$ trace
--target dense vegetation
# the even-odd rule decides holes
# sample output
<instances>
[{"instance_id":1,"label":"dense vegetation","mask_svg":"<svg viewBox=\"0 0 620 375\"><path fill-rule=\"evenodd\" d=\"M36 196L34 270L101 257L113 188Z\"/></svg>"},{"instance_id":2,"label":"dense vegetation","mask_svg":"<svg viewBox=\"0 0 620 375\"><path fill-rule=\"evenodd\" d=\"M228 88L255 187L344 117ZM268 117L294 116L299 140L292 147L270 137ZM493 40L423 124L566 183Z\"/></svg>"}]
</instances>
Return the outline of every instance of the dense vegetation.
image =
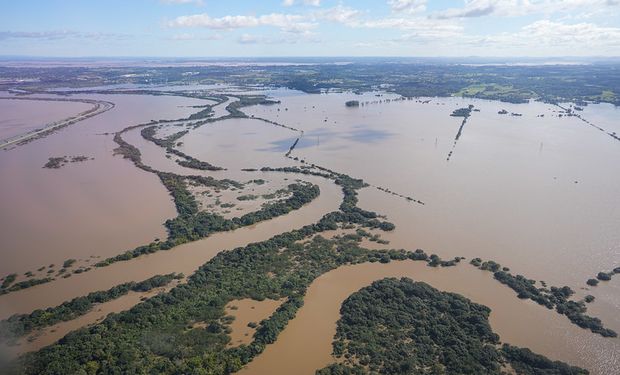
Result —
<instances>
[{"instance_id":1,"label":"dense vegetation","mask_svg":"<svg viewBox=\"0 0 620 375\"><path fill-rule=\"evenodd\" d=\"M313 234L337 228L340 216L329 214L315 224L276 236L269 240L220 253L189 278L187 283L174 288L169 292L151 298L127 311L109 316L101 323L70 333L58 343L23 357L13 365L13 372L32 374L81 373L129 373L138 372L176 374L187 373L201 373L222 374L234 372L263 350L266 344L274 342L280 332L302 304L305 290L316 277L340 265L363 262L389 261L393 259L407 259L428 258L423 252L411 253L400 250L388 250L372 251L359 247L358 242L347 238L329 240ZM241 298L252 298L260 300L267 298L288 298L270 318L260 322L251 344L233 348L225 348L230 339L226 333L224 307L228 302ZM196 322L203 322L206 328L195 326ZM311 238L303 243L298 241Z\"/></svg>"},{"instance_id":2,"label":"dense vegetation","mask_svg":"<svg viewBox=\"0 0 620 375\"><path fill-rule=\"evenodd\" d=\"M145 292L155 288L164 286L174 279L182 278L182 275L173 274L157 275L141 282L129 282L111 288L105 291L101 291L93 292L85 296L75 298L60 305L42 310L36 310L29 314L16 314L5 320L0 321L0 341L11 341L28 334L35 330L50 326L62 321L67 321L72 320L91 311L96 304L107 302L125 295L130 291L139 292Z\"/></svg>"},{"instance_id":3,"label":"dense vegetation","mask_svg":"<svg viewBox=\"0 0 620 375\"><path fill-rule=\"evenodd\" d=\"M468 107L459 108L454 110L450 115L450 116L455 117L461 117L468 118L471 114L472 111L474 107L473 105L469 105Z\"/></svg>"},{"instance_id":4,"label":"dense vegetation","mask_svg":"<svg viewBox=\"0 0 620 375\"><path fill-rule=\"evenodd\" d=\"M161 147L165 148L167 152L173 154L182 158L182 160L178 160L177 163L184 167L202 170L209 170L213 171L224 170L224 168L215 166L207 162L201 161L186 154L174 148L174 147L179 139L189 132L187 130L181 131L173 134L163 139L155 137L157 128L157 126L150 126L142 129L141 132L142 137L156 144Z\"/></svg>"},{"instance_id":5,"label":"dense vegetation","mask_svg":"<svg viewBox=\"0 0 620 375\"><path fill-rule=\"evenodd\" d=\"M206 237L215 232L229 231L244 226L250 225L279 216L286 214L303 206L319 196L320 192L318 186L304 183L290 184L287 189L292 193L289 198L265 205L260 210L248 213L240 217L227 219L220 215L205 211L201 211L195 198L188 190L184 177L172 174L160 173L161 180L172 196L178 213L177 218L166 220L165 225L168 230L168 238L164 241L155 241L147 245L140 246L134 249L97 263L96 267L102 267L118 261L128 260L142 255L170 249L178 245ZM201 181L208 178L195 177L194 181Z\"/></svg>"},{"instance_id":6,"label":"dense vegetation","mask_svg":"<svg viewBox=\"0 0 620 375\"><path fill-rule=\"evenodd\" d=\"M333 346L334 354L343 361L339 364L334 364L316 373L322 375L353 374L501 374L507 361L518 374L586 374L587 371L558 362L553 362L528 350L505 345L498 349L499 338L492 330L488 321L490 308L476 304L457 294L441 292L424 283L413 281L407 278L399 279L389 278L378 281L352 295L343 303Z\"/></svg>"},{"instance_id":7,"label":"dense vegetation","mask_svg":"<svg viewBox=\"0 0 620 375\"><path fill-rule=\"evenodd\" d=\"M470 263L478 268L492 272L495 279L505 285L517 292L518 298L525 299L530 299L550 309L554 308L559 313L567 316L572 323L605 337L616 337L617 333L610 329L604 327L600 319L586 315L587 309L584 301L574 301L569 299L575 292L568 286L559 287L551 286L550 288L544 287L539 288L535 284L536 282L521 275L513 275L494 261L482 262L481 258L474 258Z\"/></svg>"},{"instance_id":8,"label":"dense vegetation","mask_svg":"<svg viewBox=\"0 0 620 375\"><path fill-rule=\"evenodd\" d=\"M0 288L0 296L8 293L17 291L38 285L50 282L54 279L50 277L45 277L43 278L35 278L29 279L12 284L6 287ZM3 283L3 286L6 281L12 274L7 277Z\"/></svg>"},{"instance_id":9,"label":"dense vegetation","mask_svg":"<svg viewBox=\"0 0 620 375\"><path fill-rule=\"evenodd\" d=\"M223 374L236 371L274 341L302 304L306 288L317 276L340 265L364 262L389 262L394 259L425 260L431 266L454 266L461 258L445 261L435 255L428 256L422 251L385 250L375 251L361 248L358 243L365 234L347 235L330 241L315 235L343 224L388 231L394 229L394 224L381 220L378 214L358 208L356 190L367 185L363 181L313 165L313 168L265 168L261 170L316 175L332 179L343 188L344 198L339 211L328 214L318 223L254 244L219 254L190 277L188 283L138 305L128 311L109 316L102 323L73 332L51 347L25 356L13 364L13 372L34 373L126 373ZM402 352L394 353L390 345L375 352L364 351L364 343L348 342L338 348L344 356L351 350L349 358L366 357L364 367L336 365L324 370L328 373L366 373L368 367L389 365L397 374L433 359L430 370L438 374L454 368L463 373L496 372L504 358L520 374L579 374L583 371L536 355L526 350L507 346L497 349L498 340L488 326L488 309L470 302L455 294L428 302L433 308L456 315L431 314L431 324L413 331L429 333L415 346L429 349L414 361L397 362L405 357ZM291 197L271 204L256 212L232 219L199 210L196 200L188 189L187 183L228 186L234 183L201 176L182 176L158 171L142 163L139 150L122 139L120 131L114 139L119 145L117 152L130 159L141 169L157 174L173 198L179 216L166 222L169 235L167 239L142 246L96 264L103 266L205 237L217 231L229 230L284 214L300 207L318 196L318 187L310 184L291 184ZM271 317L259 323L253 343L236 348L227 348L229 319L224 318L224 307L229 301L241 298L287 298ZM603 335L616 335L613 331L604 329L598 320L585 315L585 305L568 300L573 293L568 287L535 292L526 285L531 282L521 276L514 276L491 265L496 279L516 290L521 298L530 298L567 316L574 322ZM34 329L78 316L97 303L134 287L124 284L106 291L92 293L43 312L14 318L13 322L1 322L0 328L12 333L24 334ZM407 96L436 94L490 97L489 84L475 90L471 86L485 80L506 80L495 73L488 75L449 76L442 74L438 84L422 83L410 74L389 89ZM320 81L324 70L350 77L361 72L355 64L349 73L337 67L311 67L292 75L294 79L284 79L268 67L262 70L244 70L235 78L249 84L259 74L262 85L266 82L312 92L320 91L328 86ZM521 102L533 97L553 102L562 96L566 86L584 84L575 79L554 88L549 95L520 88L518 77L509 85L493 86L495 99ZM187 167L206 170L223 169L193 158L173 148L186 130L162 139L156 138L155 122L142 130L142 135L182 159L176 162ZM276 103L261 96L240 96L226 107L231 114L222 118L248 117L239 109L247 105ZM358 90L371 89L370 83L384 73L363 67L365 80L341 80L341 88ZM213 121L211 107L206 107L189 120L200 120L195 126ZM613 81L604 83L606 90L605 101L618 102L614 93L606 88L615 85ZM384 323L411 323L400 314ZM403 333L388 326L389 337L400 339ZM358 339L380 336L367 330L359 332ZM241 67L216 67L225 75ZM473 107L466 114L452 114L464 117L457 140ZM595 93L604 84L600 82L591 86ZM579 96L580 100L601 98ZM175 68L164 74L175 75ZM427 79L429 74L420 74L421 79ZM373 345L383 342L381 336ZM393 69L403 69L397 63Z\"/></svg>"},{"instance_id":10,"label":"dense vegetation","mask_svg":"<svg viewBox=\"0 0 620 375\"><path fill-rule=\"evenodd\" d=\"M231 117L240 117L244 118L248 116L239 109L250 106L255 105L271 105L281 103L278 101L268 99L263 95L235 95L233 96L239 100L233 101L227 105L226 109L230 114Z\"/></svg>"},{"instance_id":11,"label":"dense vegetation","mask_svg":"<svg viewBox=\"0 0 620 375\"><path fill-rule=\"evenodd\" d=\"M53 169L58 169L69 163L76 163L83 162L89 160L93 160L93 159L83 155L79 155L77 156L68 156L54 157L50 157L46 163L42 168Z\"/></svg>"}]
</instances>

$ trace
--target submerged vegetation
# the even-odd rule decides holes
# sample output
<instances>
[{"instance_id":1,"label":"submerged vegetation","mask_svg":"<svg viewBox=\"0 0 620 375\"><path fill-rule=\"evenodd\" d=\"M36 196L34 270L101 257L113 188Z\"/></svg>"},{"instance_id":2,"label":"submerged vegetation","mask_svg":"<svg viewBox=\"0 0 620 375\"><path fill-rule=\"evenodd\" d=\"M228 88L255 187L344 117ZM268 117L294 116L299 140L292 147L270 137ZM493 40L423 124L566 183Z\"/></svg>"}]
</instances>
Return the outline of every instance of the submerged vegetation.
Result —
<instances>
[{"instance_id":1,"label":"submerged vegetation","mask_svg":"<svg viewBox=\"0 0 620 375\"><path fill-rule=\"evenodd\" d=\"M559 362L554 362L530 351L505 344L500 347L499 336L493 332L488 321L490 309L453 293L441 292L424 283L405 278L400 279L388 278L380 280L348 297L341 306L341 318L337 324L337 331L333 345L333 353L341 361L317 372L321 375L356 374L503 374L507 364L518 374L530 375L547 374L588 374L585 370Z\"/></svg>"},{"instance_id":2,"label":"submerged vegetation","mask_svg":"<svg viewBox=\"0 0 620 375\"><path fill-rule=\"evenodd\" d=\"M283 215L299 208L315 199L320 194L318 186L310 184L290 184L287 189L292 193L289 198L266 205L257 211L248 213L240 217L226 219L220 215L205 211L200 211L196 199L189 191L185 182L185 178L172 174L160 173L161 180L172 196L179 214L176 218L165 221L165 225L168 230L168 238L164 241L158 241L139 247L116 256L99 262L95 266L102 267L118 261L125 261L142 255L156 252L160 250L167 250L184 243L194 241L208 236L213 233L232 230ZM194 180L201 181L199 177Z\"/></svg>"},{"instance_id":3,"label":"submerged vegetation","mask_svg":"<svg viewBox=\"0 0 620 375\"><path fill-rule=\"evenodd\" d=\"M76 156L68 156L54 157L50 157L46 163L42 168L53 169L58 169L64 166L69 163L76 163L83 162L89 160L93 160L95 159L82 155Z\"/></svg>"},{"instance_id":4,"label":"submerged vegetation","mask_svg":"<svg viewBox=\"0 0 620 375\"><path fill-rule=\"evenodd\" d=\"M91 311L95 305L110 301L125 295L131 291L138 292L144 292L167 285L174 279L182 278L183 276L172 273L167 275L157 275L141 282L130 282L119 285L104 291L100 291L91 293L86 296L75 298L60 305L55 307L51 307L44 310L36 310L29 314L20 314L14 315L7 319L0 321L0 341L13 341L18 338L27 335L33 331L39 329L53 325L59 322L72 320Z\"/></svg>"},{"instance_id":5,"label":"submerged vegetation","mask_svg":"<svg viewBox=\"0 0 620 375\"><path fill-rule=\"evenodd\" d=\"M617 333L609 328L605 328L600 319L586 315L587 309L584 301L574 301L569 299L575 292L568 286L559 287L551 286L550 288L544 287L540 288L536 286L536 282L521 275L513 275L506 270L502 269L498 263L492 261L484 262L479 258L475 258L470 263L482 270L486 270L492 272L495 279L501 283L513 289L517 294L518 298L525 299L529 299L549 309L554 309L560 314L566 315L572 323L605 337L616 337Z\"/></svg>"},{"instance_id":6,"label":"submerged vegetation","mask_svg":"<svg viewBox=\"0 0 620 375\"><path fill-rule=\"evenodd\" d=\"M447 157L448 162L451 158L458 142L463 133L463 131L468 120L471 115L472 110L474 110L474 105L469 104L468 107L460 108L453 111L449 116L456 117L463 117L463 119L454 140L452 148Z\"/></svg>"},{"instance_id":7,"label":"submerged vegetation","mask_svg":"<svg viewBox=\"0 0 620 375\"><path fill-rule=\"evenodd\" d=\"M33 278L18 282L6 287L0 288L0 296L11 292L15 292L20 290L47 283L53 281L54 279L50 277L46 277L42 278ZM6 278L3 284L4 285L6 281Z\"/></svg>"},{"instance_id":8,"label":"submerged vegetation","mask_svg":"<svg viewBox=\"0 0 620 375\"><path fill-rule=\"evenodd\" d=\"M587 280L587 285L592 286L597 286L600 280L601 281L610 281L615 274L620 274L620 267L617 267L612 270L613 271L607 272L602 271L597 274L596 279L592 278Z\"/></svg>"},{"instance_id":9,"label":"submerged vegetation","mask_svg":"<svg viewBox=\"0 0 620 375\"><path fill-rule=\"evenodd\" d=\"M162 373L206 373L223 374L236 371L262 351L266 345L275 341L278 335L302 304L305 290L316 277L340 265L396 259L417 259L421 252L411 253L401 250L369 250L360 247L357 241L344 238L330 240L315 235L323 231L336 229L345 218L334 213L325 216L318 223L276 236L266 241L220 253L189 277L188 282L174 288L169 292L153 297L125 312L110 315L101 323L70 333L58 343L22 357L13 364L12 372L31 374L75 373L92 371L102 373L125 373L139 371ZM230 340L226 332L225 305L233 300L242 298L265 299L287 298L271 317L259 323L251 344L233 348L225 347ZM205 322L205 328L195 327L194 322Z\"/></svg>"}]
</instances>

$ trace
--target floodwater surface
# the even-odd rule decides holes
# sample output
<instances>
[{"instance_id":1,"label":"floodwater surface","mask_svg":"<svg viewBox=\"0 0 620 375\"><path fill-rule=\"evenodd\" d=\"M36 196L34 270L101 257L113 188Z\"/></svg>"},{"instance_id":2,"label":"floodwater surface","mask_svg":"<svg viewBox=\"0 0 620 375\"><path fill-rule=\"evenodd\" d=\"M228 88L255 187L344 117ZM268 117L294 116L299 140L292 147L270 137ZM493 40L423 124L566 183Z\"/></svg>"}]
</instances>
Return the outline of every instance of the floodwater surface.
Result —
<instances>
[{"instance_id":1,"label":"floodwater surface","mask_svg":"<svg viewBox=\"0 0 620 375\"><path fill-rule=\"evenodd\" d=\"M246 299L234 300L228 303L225 308L226 314L235 318L230 325L231 331L230 336L231 340L228 346L238 346L242 344L248 344L252 342L253 334L257 331L250 324L255 326L263 320L269 318L285 300L277 300L267 299L260 301L247 298Z\"/></svg>"},{"instance_id":2,"label":"floodwater surface","mask_svg":"<svg viewBox=\"0 0 620 375\"><path fill-rule=\"evenodd\" d=\"M92 260L91 256L102 257L111 256L167 235L162 222L177 215L170 198L157 176L137 169L132 163L112 154L116 145L109 134L134 124L162 118L173 119L186 116L195 111L189 104L202 104L200 100L186 98L130 95L80 95L79 98L107 100L117 104L112 110L70 126L45 137L0 153L0 170L4 178L0 178L0 237L2 241L0 275L32 271L40 277L36 270L43 266L56 265L55 270L68 258ZM59 169L42 168L50 157L75 156L81 155L95 159L77 163L70 163Z\"/></svg>"},{"instance_id":3,"label":"floodwater surface","mask_svg":"<svg viewBox=\"0 0 620 375\"><path fill-rule=\"evenodd\" d=\"M610 270L620 264L620 176L616 171L620 153L620 142L591 127L574 117L559 117L558 107L542 103L515 104L457 98L423 98L419 100L386 102L385 96L345 94L283 96L281 104L267 107L253 106L248 113L278 121L305 130L304 137L292 155L313 163L363 179L372 185L423 201L426 205L408 204L402 199L375 189L365 189L360 192L360 206L388 215L396 225L396 230L388 235L392 247L423 248L447 258L455 256L478 257L495 260L526 276L558 285L568 285L576 289L583 287L586 280L603 270ZM452 110L472 104L480 111L471 114L449 162L447 159L462 119L450 116ZM618 123L618 111L602 105L596 121ZM346 108L344 102L352 99L384 102L356 108ZM584 117L598 109L600 105L589 105L583 112ZM523 115L515 116L497 114L502 109ZM620 301L620 290L615 298Z\"/></svg>"},{"instance_id":4,"label":"floodwater surface","mask_svg":"<svg viewBox=\"0 0 620 375\"><path fill-rule=\"evenodd\" d=\"M247 245L248 243L264 241L278 234L318 222L325 214L337 210L343 198L341 189L331 181L311 176L303 176L304 180L317 184L321 192L319 197L299 209L267 221L232 231L215 233L204 239L181 245L167 251L162 251L125 261L113 263L109 266L74 275L68 279L60 278L53 282L0 296L0 319L4 319L15 313L28 313L33 310L58 305L67 300L99 290L106 290L116 285L131 281L141 281L156 275L161 275L175 272L190 275L203 264L207 262L221 251ZM252 174L269 180L269 173ZM289 179L295 175L288 175Z\"/></svg>"},{"instance_id":5,"label":"floodwater surface","mask_svg":"<svg viewBox=\"0 0 620 375\"><path fill-rule=\"evenodd\" d=\"M532 303L520 301L513 291L492 280L490 274L465 264L450 268L429 268L425 262L405 261L393 261L387 264L369 263L340 267L317 278L310 286L304 299L304 304L293 319L281 333L275 343L267 346L264 352L257 357L238 373L245 375L260 374L311 374L337 360L332 355L332 343L336 330L336 323L340 316L339 311L343 301L353 293L377 280L388 277L408 277L416 281L423 281L440 290L459 293L475 302L491 307L490 322L494 332L498 333L502 341L518 346L525 347L556 360L561 360L590 369L592 374L606 374L617 373L620 369L620 346L617 341L598 337L592 340L590 333L573 325L564 317L560 317L553 311ZM584 351L582 341L585 337L588 342L592 351Z\"/></svg>"},{"instance_id":6,"label":"floodwater surface","mask_svg":"<svg viewBox=\"0 0 620 375\"><path fill-rule=\"evenodd\" d=\"M458 256L493 259L517 273L558 286L567 285L577 291L577 298L590 293L597 297L588 312L602 318L606 326L620 332L620 278L587 290L585 280L620 265L620 176L617 172L620 142L575 117L560 116L561 107L542 103L515 104L457 98L424 98L402 101L396 96L376 92L359 95L344 93L309 95L287 90L268 91L281 104L243 108L244 112L304 131L291 156L365 180L371 186L359 191L359 206L385 215L397 228L381 235L393 248L422 249L446 259ZM176 215L170 197L156 175L139 170L130 162L112 154L116 145L109 134L131 125L162 119L179 119L199 110L190 106L212 103L189 98L96 94L79 96L115 102L115 109L25 145L0 153L0 169L6 178L0 179L0 236L3 240L1 273L33 271L44 265L38 276L45 275L51 262L57 266L66 258L81 259L86 264L166 236L162 222ZM243 171L239 169L300 165L283 156L301 133L253 119L231 119L203 125L180 139L179 151L229 170L209 172L180 167L164 149L143 139L138 128L123 134L123 138L140 149L144 163L161 171L229 178L244 182L258 177L279 186L299 178L320 185L321 196L296 212L234 232L218 233L200 241L0 297L0 318L62 303L63 301L125 282L171 272L190 273L221 251L254 242L318 221L324 214L337 209L343 192L330 181L310 176ZM408 276L443 290L455 291L492 308L491 325L504 341L604 374L620 372L620 339L605 339L570 324L565 317L527 301L518 300L513 291L493 280L491 275L468 266L436 270L419 263L395 262L388 265L373 264L339 268L316 281L308 292L305 306L272 346L247 367L249 373L311 373L333 361L329 353L341 300L374 280L388 276ZM589 105L579 115L611 132L618 131L618 109L607 105ZM49 157L84 155L94 159L52 170L41 168ZM450 116L453 110L472 104L476 107L455 141L463 118ZM364 105L354 108L345 107L346 100L359 100ZM215 117L224 116L226 103L215 107ZM378 187L412 198L414 202L377 189Z\"/></svg>"},{"instance_id":7,"label":"floodwater surface","mask_svg":"<svg viewBox=\"0 0 620 375\"><path fill-rule=\"evenodd\" d=\"M45 126L50 123L65 119L91 109L93 105L79 102L61 101L53 101L0 99L0 140L14 137Z\"/></svg>"}]
</instances>

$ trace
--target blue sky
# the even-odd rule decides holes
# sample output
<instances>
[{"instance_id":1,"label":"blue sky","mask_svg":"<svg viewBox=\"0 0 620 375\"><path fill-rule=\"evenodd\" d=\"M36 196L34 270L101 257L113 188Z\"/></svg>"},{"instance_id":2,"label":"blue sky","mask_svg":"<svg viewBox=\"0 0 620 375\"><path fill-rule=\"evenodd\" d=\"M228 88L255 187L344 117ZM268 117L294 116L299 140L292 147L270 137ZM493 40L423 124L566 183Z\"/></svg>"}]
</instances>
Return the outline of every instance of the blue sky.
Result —
<instances>
[{"instance_id":1,"label":"blue sky","mask_svg":"<svg viewBox=\"0 0 620 375\"><path fill-rule=\"evenodd\" d=\"M0 4L0 55L63 56L150 56L173 57L268 56L611 56L620 56L620 0L294 0L77 0L2 0Z\"/></svg>"}]
</instances>

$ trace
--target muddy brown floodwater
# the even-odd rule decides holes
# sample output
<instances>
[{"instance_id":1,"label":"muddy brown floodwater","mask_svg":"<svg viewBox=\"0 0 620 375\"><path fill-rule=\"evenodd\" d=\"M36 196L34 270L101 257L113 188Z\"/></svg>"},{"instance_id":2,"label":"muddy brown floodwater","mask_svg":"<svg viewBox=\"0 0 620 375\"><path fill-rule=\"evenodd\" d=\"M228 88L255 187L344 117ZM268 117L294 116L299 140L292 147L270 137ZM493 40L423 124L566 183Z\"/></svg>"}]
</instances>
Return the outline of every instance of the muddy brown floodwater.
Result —
<instances>
[{"instance_id":1,"label":"muddy brown floodwater","mask_svg":"<svg viewBox=\"0 0 620 375\"><path fill-rule=\"evenodd\" d=\"M0 120L0 140L13 137L42 127L50 123L68 118L90 109L94 106L86 103L61 101L52 102L33 100L22 100L0 99L0 113L2 114Z\"/></svg>"},{"instance_id":2,"label":"muddy brown floodwater","mask_svg":"<svg viewBox=\"0 0 620 375\"><path fill-rule=\"evenodd\" d=\"M131 291L127 294L111 301L95 305L91 311L73 320L58 323L49 327L37 330L30 334L19 340L18 345L10 346L3 346L0 342L0 351L11 357L15 357L24 353L38 350L54 343L70 332L86 326L92 324L102 321L108 314L127 310L144 299L170 289L179 283L176 281L165 287L157 288L148 292L135 292Z\"/></svg>"},{"instance_id":3,"label":"muddy brown floodwater","mask_svg":"<svg viewBox=\"0 0 620 375\"><path fill-rule=\"evenodd\" d=\"M155 175L139 170L126 160L112 154L116 146L109 134L130 125L161 118L170 119L184 117L197 110L187 105L206 103L197 99L136 95L80 95L79 98L105 100L117 104L113 109L58 131L46 137L0 153L0 171L11 178L0 178L0 236L2 243L0 274L34 272L42 266L55 265L57 271L64 260L70 258L94 262L91 256L104 257L111 256L167 235L162 222L177 215L167 191ZM83 155L95 159L82 163L73 163L59 169L42 169L49 157Z\"/></svg>"},{"instance_id":4,"label":"muddy brown floodwater","mask_svg":"<svg viewBox=\"0 0 620 375\"><path fill-rule=\"evenodd\" d=\"M307 175L304 180L317 184L320 188L321 193L319 197L299 209L267 221L232 231L216 233L204 239L182 245L167 251L162 251L121 262L80 274L76 274L67 279L61 278L51 283L41 285L5 295L0 297L0 320L16 313L27 313L35 309L58 305L64 301L96 291L109 289L113 286L130 281L140 281L159 274L166 274L174 272L190 275L200 266L223 250L244 246L249 243L266 240L278 234L290 231L316 222L327 213L337 210L342 200L342 190L331 181ZM260 177L261 173L252 175ZM296 175L287 175L291 178Z\"/></svg>"},{"instance_id":5,"label":"muddy brown floodwater","mask_svg":"<svg viewBox=\"0 0 620 375\"><path fill-rule=\"evenodd\" d=\"M336 332L336 324L340 316L339 311L343 301L350 295L377 280L387 277L408 277L417 281L423 281L440 290L459 293L475 302L491 307L490 322L494 331L499 334L502 342L530 348L534 351L552 358L587 367L595 374L615 374L619 368L618 350L611 358L601 353L594 356L586 355L578 343L580 338L592 335L587 331L571 325L565 317L558 318L556 313L538 305L517 299L513 291L491 280L489 274L466 264L451 268L430 268L424 262L406 261L394 261L388 264L370 263L340 267L317 278L310 286L304 300L304 305L281 333L275 343L267 346L264 352L247 365L239 374L248 375L257 374L314 374L316 370L335 362L335 358L331 355L333 338ZM617 344L599 336L595 341L599 348Z\"/></svg>"},{"instance_id":6,"label":"muddy brown floodwater","mask_svg":"<svg viewBox=\"0 0 620 375\"><path fill-rule=\"evenodd\" d=\"M586 290L585 281L599 272L620 266L620 176L617 172L620 143L573 117L559 117L559 107L542 103L515 104L456 98L424 98L404 102L384 93L308 95L288 90L264 91L282 102L278 105L245 107L244 112L302 130L303 134L291 156L366 180L372 186L359 191L360 207L385 214L397 229L381 235L395 248L420 249L448 258L457 256L490 258L525 276L554 285L569 285L579 297L590 293L597 297L588 312L602 318L606 326L620 332L620 277ZM80 98L112 101L117 107L44 138L0 153L0 178L0 237L2 241L0 275L33 270L74 257L84 265L166 236L162 222L177 215L168 193L154 174L146 173L112 152L116 145L109 133L152 120L182 118L197 110L190 105L205 105L210 101L166 96L84 94ZM144 162L158 170L246 181L260 177L277 187L299 178L320 185L321 196L297 211L275 219L132 260L0 297L0 318L58 304L69 299L126 282L172 272L191 273L222 250L246 245L318 221L324 214L337 209L343 194L333 182L309 176L243 172L239 168L299 165L283 156L300 134L253 119L232 119L195 128L180 140L179 151L229 169L215 173L182 168L158 146L143 139L138 128L122 135L141 150ZM590 369L595 374L620 373L620 339L605 339L570 324L565 317L534 304L516 299L515 293L492 279L491 275L467 265L446 269L432 269L421 263L393 262L340 268L319 278L309 289L305 305L277 341L243 371L251 373L311 373L331 362L331 342L342 299L374 280L388 276L409 276L443 290L455 291L492 308L491 324L504 341ZM619 109L606 105L588 105L581 115L611 131L618 131ZM50 156L85 155L95 159L54 170L41 168ZM449 116L454 109L472 104L476 105L455 147L453 144L462 119ZM47 340L94 321L95 312L79 321L59 325ZM104 307L110 312L129 308L138 301L131 295ZM375 188L383 187L426 203L421 206ZM216 117L226 115L227 102L214 108ZM345 101L355 99L365 104L358 108L346 108ZM502 108L523 116L499 115ZM168 127L164 135L178 130Z\"/></svg>"},{"instance_id":7,"label":"muddy brown floodwater","mask_svg":"<svg viewBox=\"0 0 620 375\"><path fill-rule=\"evenodd\" d=\"M620 143L574 117L560 116L559 107L538 102L515 104L460 98L422 98L418 100L388 101L394 95L340 93L313 95L288 92L278 98L282 103L268 107L256 106L245 111L250 114L276 121L304 130L304 135L292 155L313 163L363 179L374 187L382 187L424 202L425 206L408 203L403 199L372 188L360 190L360 207L384 214L396 225L395 231L383 236L393 247L410 249L421 248L429 253L437 253L445 259L457 256L491 259L511 268L512 272L559 286L568 285L577 292L578 298L589 293L598 297L589 309L610 328L620 333L620 281L604 282L597 288L586 288L585 281L602 270L610 270L620 265L620 177L616 170L620 152ZM580 347L584 357L600 360L600 364L591 363L593 369L618 371L618 339L609 339L604 346L595 334L582 334L577 338L569 335L564 339ZM611 130L617 129L619 111L610 105L588 105L582 115ZM475 107L448 163L447 158L462 120L449 115L453 110L470 104ZM357 108L347 108L343 103L352 99L374 103ZM502 109L522 116L500 115ZM532 346L538 341L539 336L532 336Z\"/></svg>"},{"instance_id":8,"label":"muddy brown floodwater","mask_svg":"<svg viewBox=\"0 0 620 375\"><path fill-rule=\"evenodd\" d=\"M240 300L234 300L228 303L225 308L226 314L235 318L230 325L232 331L230 334L231 340L228 346L238 346L242 344L247 344L251 343L253 334L257 330L248 325L251 323L259 323L263 320L269 318L284 301L284 299L278 300L267 299L260 301L249 299L242 299Z\"/></svg>"}]
</instances>

